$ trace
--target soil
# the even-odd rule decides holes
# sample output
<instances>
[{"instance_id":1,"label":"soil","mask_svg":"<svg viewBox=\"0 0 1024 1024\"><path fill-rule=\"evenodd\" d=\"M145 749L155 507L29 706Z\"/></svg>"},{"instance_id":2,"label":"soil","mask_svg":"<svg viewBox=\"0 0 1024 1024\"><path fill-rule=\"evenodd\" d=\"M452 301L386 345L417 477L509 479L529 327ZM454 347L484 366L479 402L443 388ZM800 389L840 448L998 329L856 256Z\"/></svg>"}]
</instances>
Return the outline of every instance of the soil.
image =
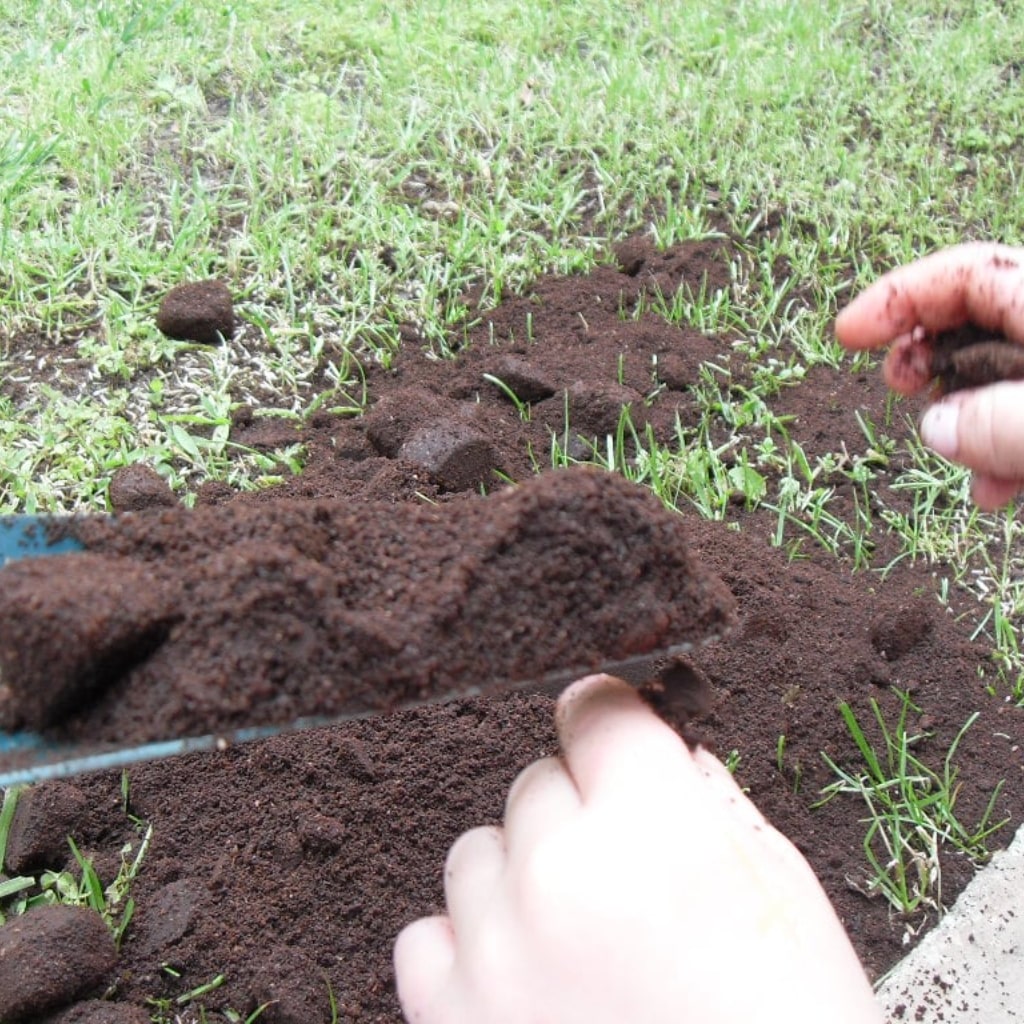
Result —
<instances>
[{"instance_id":1,"label":"soil","mask_svg":"<svg viewBox=\"0 0 1024 1024\"><path fill-rule=\"evenodd\" d=\"M284 725L298 718L387 713L410 703L537 684L552 672L578 674L644 656L680 653L724 633L732 623L732 598L722 584L689 556L685 526L652 492L602 470L582 467L542 474L481 499L446 504L354 505L339 500L288 500L84 521L74 531L88 549L81 553L16 561L3 570L0 597L0 725L44 730L48 739L137 744L177 736L223 735L247 726Z\"/></svg>"},{"instance_id":2,"label":"soil","mask_svg":"<svg viewBox=\"0 0 1024 1024\"><path fill-rule=\"evenodd\" d=\"M925 343L931 347L931 372L937 378L939 390L945 394L965 388L981 386L999 381L1024 379L1024 352L1018 344L1009 341L1004 337L969 323L960 328L940 333Z\"/></svg>"},{"instance_id":3,"label":"soil","mask_svg":"<svg viewBox=\"0 0 1024 1024\"><path fill-rule=\"evenodd\" d=\"M235 327L233 300L226 282L212 279L181 284L170 290L162 299L156 317L156 324L159 330L171 339L214 345L233 335Z\"/></svg>"},{"instance_id":4,"label":"soil","mask_svg":"<svg viewBox=\"0 0 1024 1024\"><path fill-rule=\"evenodd\" d=\"M240 677L277 695L318 677L319 659L336 657L308 623L326 595L338 595L322 525L345 523L375 560L398 527L401 546L429 576L440 522L465 523L457 538L468 551L478 550L494 509L510 508L538 467L550 464L552 445L578 459L604 449L627 403L635 427L665 440L700 421L694 389L704 372L738 396L757 371L730 337L710 337L635 310L644 291L727 286L730 260L743 256L729 241L692 242L658 254L645 239L634 239L591 276L541 279L530 293L468 319L453 360L432 359L411 335L391 368L367 368L370 411L356 420L319 415L299 429L241 411L233 438L251 447L306 442L307 469L271 492L236 496L220 484L200 488L195 513L168 509L158 489L153 509L77 527L93 558L185 586L200 563L217 568L227 606L210 598L164 602L165 582L147 588L159 628L131 658L99 659L90 678L125 699L163 658L194 666L201 633L223 657L192 695L195 703L235 703ZM244 1014L269 1001L261 1022L330 1022L332 997L343 1021L399 1021L390 959L393 937L406 922L443 907L442 868L448 847L464 829L500 820L506 788L528 762L556 751L550 694L514 692L486 694L134 767L126 802L119 771L42 784L21 796L6 867L22 872L60 865L54 835L69 832L106 882L117 872L123 842L139 839L135 819L153 824L153 841L133 890L137 908L114 968L89 996L108 995L110 1012L175 998L222 975L223 983L201 999L174 1009L182 1020L225 1020L229 1008ZM894 722L907 692L918 756L937 767L971 714L978 715L957 746L959 816L972 825L994 798L994 820L1008 820L989 845L1006 845L1024 816L1021 712L985 688L990 651L972 638L971 604L954 593L949 609L938 602L937 566L900 560L889 573L855 572L809 542L789 550L773 546L776 514L749 511L738 496L725 522L708 522L686 508L670 525L646 500L635 520L680 540L678 553L637 544L595 585L566 557L534 564L542 545L524 547L502 598L537 652L533 668L557 669L566 649L545 646L564 614L593 613L585 627L598 633L604 607L637 651L667 635L664 622L635 609L622 587L637 565L664 579L651 558L682 558L681 583L721 578L735 599L739 623L729 635L674 662L665 680L683 682L684 700L664 702L664 714L695 733L722 757L738 752L737 777L771 821L795 842L818 872L872 978L884 973L935 920L934 911L902 919L865 890L864 809L853 797L817 804L831 775L820 754L853 769L858 756L836 707L846 700L873 738L872 701ZM883 423L887 397L878 373L816 367L769 401L809 456L862 453L865 439L856 414ZM484 686L504 670L503 653L470 642L457 675ZM950 904L975 870L963 856L943 852L943 903ZM606 494L631 494L607 477L561 471L551 475ZM253 563L281 601L244 605ZM360 626L390 656L392 629L374 617ZM553 615L538 597L552 577L566 588ZM709 582L711 613L696 635L712 633L725 605ZM875 540L874 564L885 567L898 551L884 533ZM854 509L853 485L838 472L826 482ZM907 496L882 484L877 501L904 510ZM294 524L322 534L308 550L295 543ZM232 646L245 624L262 645ZM110 616L123 622L131 610L109 596ZM83 1003L77 1021L104 1019ZM328 659L333 687L345 667ZM670 591L659 591L653 605L667 609ZM127 487L117 501L140 508ZM145 548L152 527L164 547ZM783 342L773 357L793 357Z\"/></svg>"}]
</instances>

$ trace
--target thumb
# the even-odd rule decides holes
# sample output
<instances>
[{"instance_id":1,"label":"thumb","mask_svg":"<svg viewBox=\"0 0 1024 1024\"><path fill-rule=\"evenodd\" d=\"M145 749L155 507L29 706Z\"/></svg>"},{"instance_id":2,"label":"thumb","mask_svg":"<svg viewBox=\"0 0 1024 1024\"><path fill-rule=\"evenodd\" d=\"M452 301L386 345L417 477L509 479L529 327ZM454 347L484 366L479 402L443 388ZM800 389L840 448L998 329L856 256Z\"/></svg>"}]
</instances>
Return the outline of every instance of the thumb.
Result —
<instances>
[{"instance_id":1,"label":"thumb","mask_svg":"<svg viewBox=\"0 0 1024 1024\"><path fill-rule=\"evenodd\" d=\"M922 418L920 429L922 440L940 455L960 463L980 474L1005 481L1024 480L1024 381L1004 381L983 387L955 392L930 406Z\"/></svg>"}]
</instances>

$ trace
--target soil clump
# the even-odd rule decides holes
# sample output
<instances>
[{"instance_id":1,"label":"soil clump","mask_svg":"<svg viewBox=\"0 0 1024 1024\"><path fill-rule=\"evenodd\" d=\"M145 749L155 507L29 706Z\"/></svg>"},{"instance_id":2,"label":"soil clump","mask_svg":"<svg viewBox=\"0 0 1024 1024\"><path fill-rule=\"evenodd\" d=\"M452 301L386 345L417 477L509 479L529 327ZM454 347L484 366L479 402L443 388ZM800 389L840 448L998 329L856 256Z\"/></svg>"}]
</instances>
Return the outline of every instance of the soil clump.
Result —
<instances>
[{"instance_id":1,"label":"soil clump","mask_svg":"<svg viewBox=\"0 0 1024 1024\"><path fill-rule=\"evenodd\" d=\"M232 336L235 329L234 305L230 290L223 281L211 279L180 284L169 290L160 303L156 318L156 325L161 332L173 340L190 341L202 344L215 345Z\"/></svg>"}]
</instances>

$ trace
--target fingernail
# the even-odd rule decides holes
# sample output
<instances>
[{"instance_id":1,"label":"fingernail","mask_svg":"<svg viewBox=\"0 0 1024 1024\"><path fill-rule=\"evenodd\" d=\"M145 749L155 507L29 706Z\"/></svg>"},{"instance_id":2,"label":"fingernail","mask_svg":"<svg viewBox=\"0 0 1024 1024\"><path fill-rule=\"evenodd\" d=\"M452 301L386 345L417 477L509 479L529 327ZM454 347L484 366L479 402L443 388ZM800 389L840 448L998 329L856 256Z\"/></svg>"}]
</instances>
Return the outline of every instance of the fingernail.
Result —
<instances>
[{"instance_id":1,"label":"fingernail","mask_svg":"<svg viewBox=\"0 0 1024 1024\"><path fill-rule=\"evenodd\" d=\"M959 402L940 401L930 406L925 412L920 425L920 432L923 442L940 455L946 458L955 458L959 449L958 434Z\"/></svg>"}]
</instances>

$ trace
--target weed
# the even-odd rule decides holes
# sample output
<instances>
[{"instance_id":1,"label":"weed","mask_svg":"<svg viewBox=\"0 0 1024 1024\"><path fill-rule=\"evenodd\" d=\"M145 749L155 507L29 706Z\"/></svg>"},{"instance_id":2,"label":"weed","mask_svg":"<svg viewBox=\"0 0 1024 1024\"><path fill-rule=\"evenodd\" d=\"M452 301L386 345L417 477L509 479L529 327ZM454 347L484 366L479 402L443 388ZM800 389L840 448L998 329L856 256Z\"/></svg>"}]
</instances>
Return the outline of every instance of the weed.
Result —
<instances>
[{"instance_id":1,"label":"weed","mask_svg":"<svg viewBox=\"0 0 1024 1024\"><path fill-rule=\"evenodd\" d=\"M822 790L823 799L813 806L821 806L841 794L858 795L868 809L867 826L863 847L870 871L865 881L850 880L868 895L882 895L897 912L908 915L928 907L942 911L941 851L949 846L979 864L988 860L987 840L1007 823L991 821L1002 783L996 786L979 823L969 828L958 818L955 808L959 787L954 759L961 741L978 716L972 715L953 739L938 770L932 769L912 752L921 737L908 732L908 716L919 711L906 693L899 693L900 707L896 722L888 725L877 701L870 702L873 719L881 738L880 747L870 741L849 703L839 704L839 711L863 761L858 768L843 768L826 754L821 755L838 779Z\"/></svg>"}]
</instances>

